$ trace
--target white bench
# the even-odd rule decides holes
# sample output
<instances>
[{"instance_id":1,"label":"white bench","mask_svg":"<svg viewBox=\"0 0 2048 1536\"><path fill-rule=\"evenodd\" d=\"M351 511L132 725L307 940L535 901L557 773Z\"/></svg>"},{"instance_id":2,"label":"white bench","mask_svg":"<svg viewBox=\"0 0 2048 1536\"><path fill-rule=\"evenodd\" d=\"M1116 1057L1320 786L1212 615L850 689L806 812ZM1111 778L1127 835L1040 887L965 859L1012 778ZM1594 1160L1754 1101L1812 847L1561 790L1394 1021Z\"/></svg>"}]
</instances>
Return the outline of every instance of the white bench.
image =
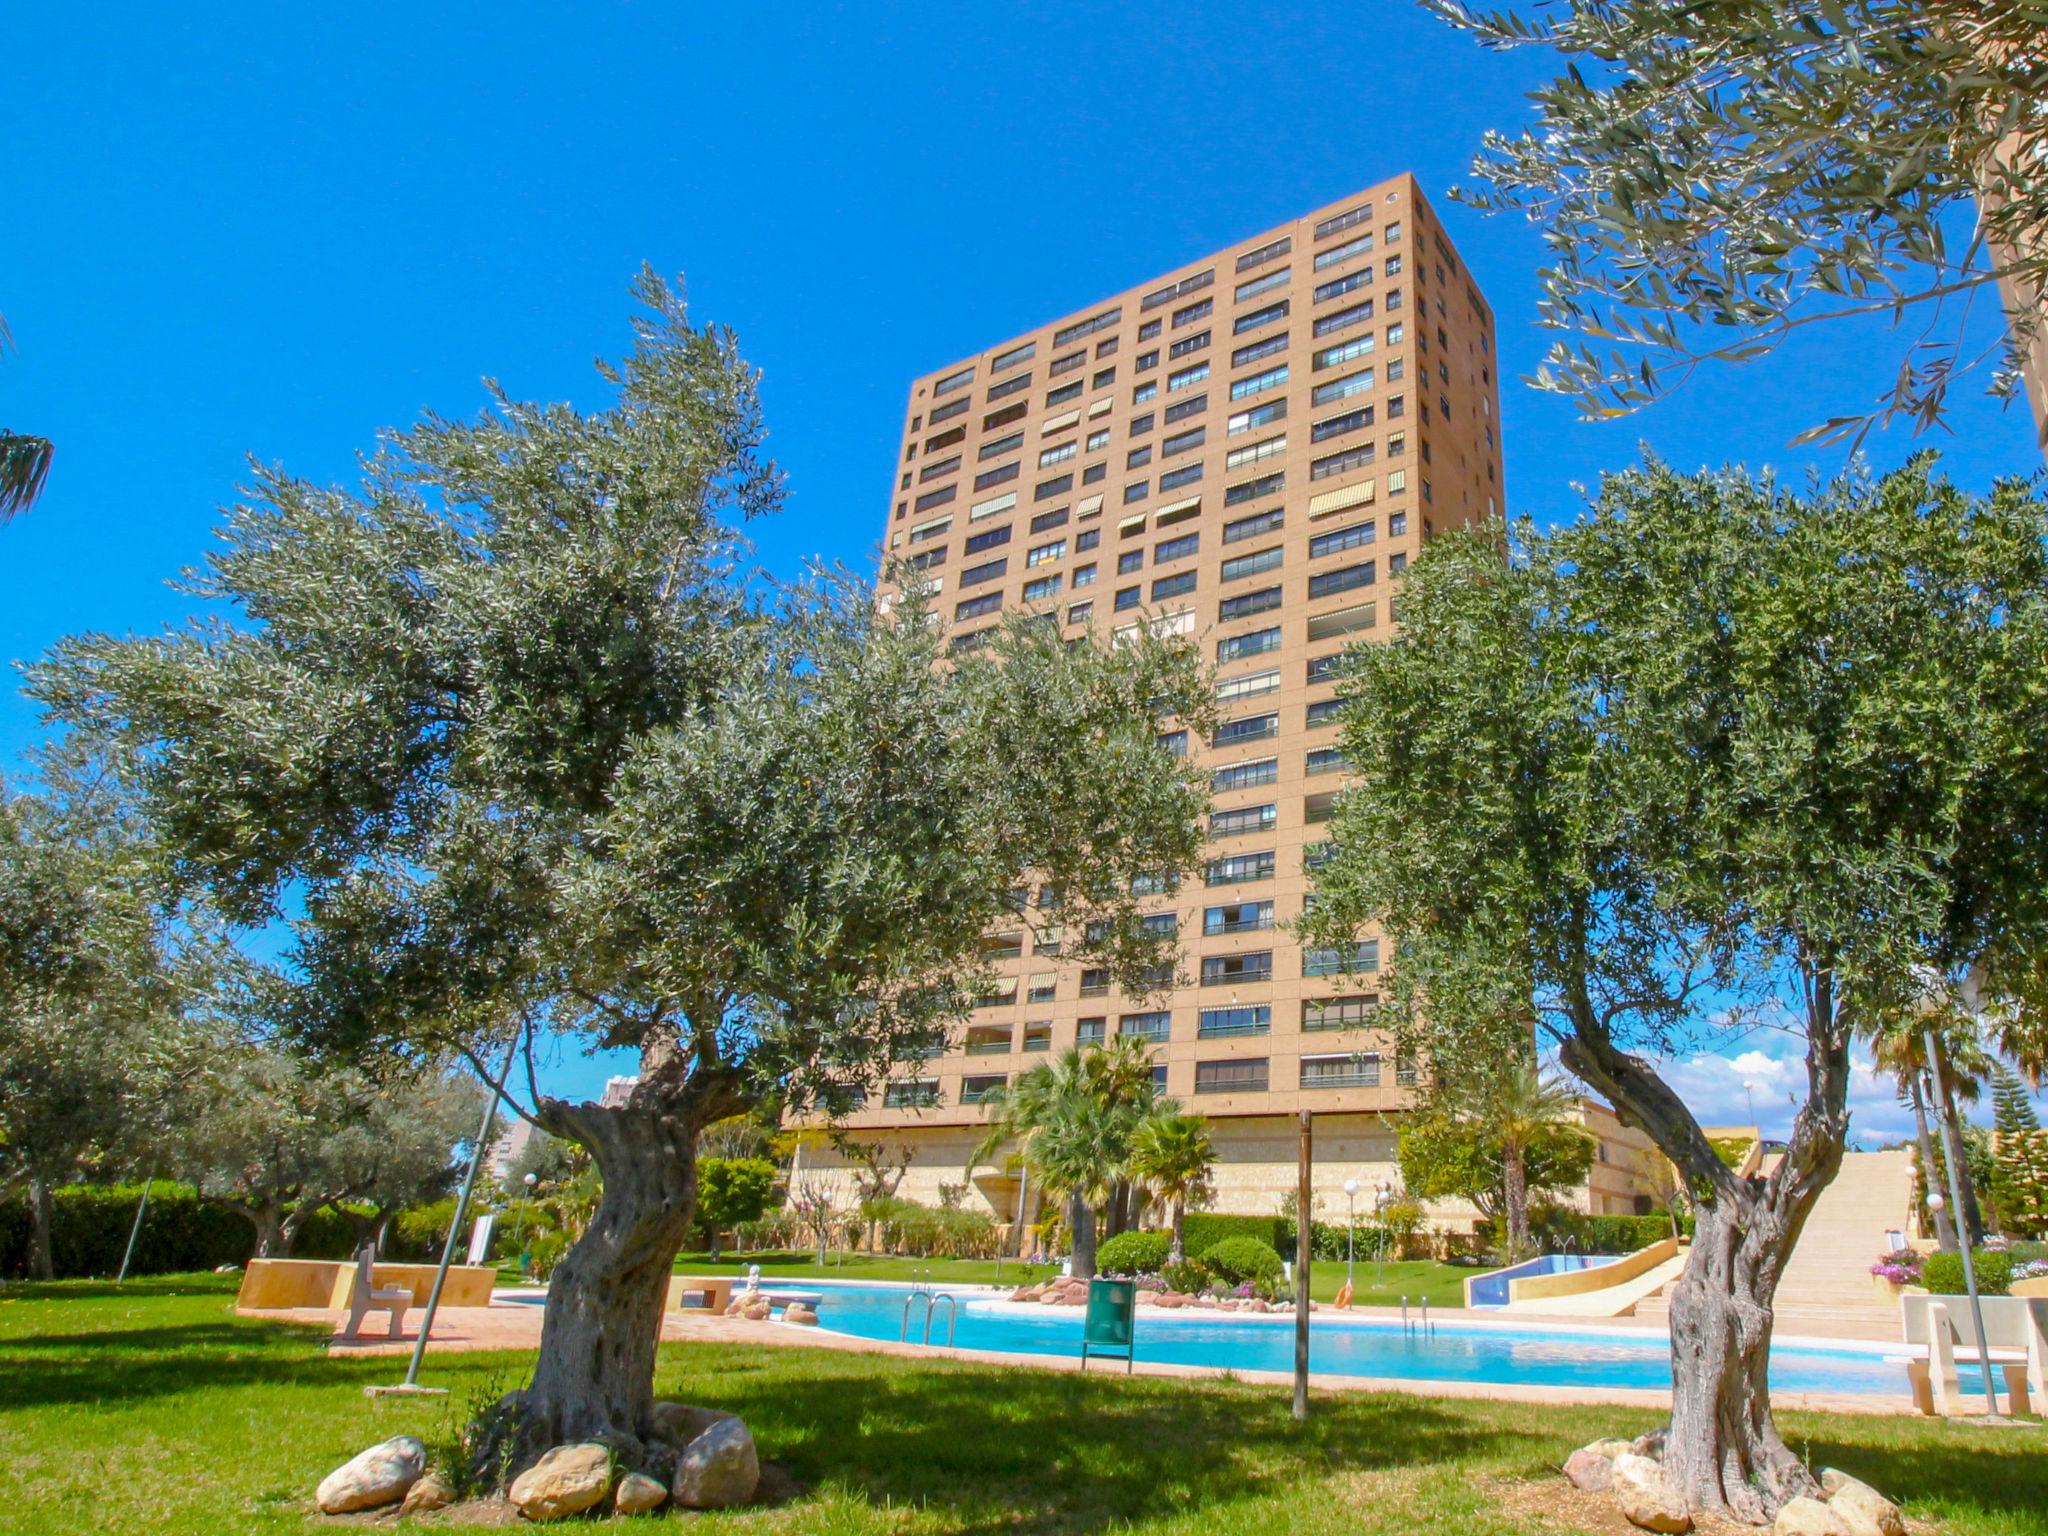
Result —
<instances>
[{"instance_id":1,"label":"white bench","mask_svg":"<svg viewBox=\"0 0 2048 1536\"><path fill-rule=\"evenodd\" d=\"M342 1338L353 1341L359 1337L362 1322L369 1313L380 1310L388 1312L390 1320L389 1338L401 1338L403 1316L415 1299L410 1289L393 1287L380 1290L375 1287L373 1249L367 1246L358 1253L356 1275L349 1299L349 1315Z\"/></svg>"},{"instance_id":2,"label":"white bench","mask_svg":"<svg viewBox=\"0 0 2048 1536\"><path fill-rule=\"evenodd\" d=\"M1924 1348L1926 1354L1907 1361L1909 1384L1916 1406L1927 1415L1954 1416L1975 1410L1964 1405L1959 1360L1972 1366L1971 1396L1980 1392L1982 1364L1986 1359L2003 1378L2010 1413L2027 1413L2029 1397L2048 1403L2048 1299L2004 1296L1981 1298L1986 1338L1979 1339L1967 1297L1908 1294L1900 1297L1904 1343Z\"/></svg>"}]
</instances>

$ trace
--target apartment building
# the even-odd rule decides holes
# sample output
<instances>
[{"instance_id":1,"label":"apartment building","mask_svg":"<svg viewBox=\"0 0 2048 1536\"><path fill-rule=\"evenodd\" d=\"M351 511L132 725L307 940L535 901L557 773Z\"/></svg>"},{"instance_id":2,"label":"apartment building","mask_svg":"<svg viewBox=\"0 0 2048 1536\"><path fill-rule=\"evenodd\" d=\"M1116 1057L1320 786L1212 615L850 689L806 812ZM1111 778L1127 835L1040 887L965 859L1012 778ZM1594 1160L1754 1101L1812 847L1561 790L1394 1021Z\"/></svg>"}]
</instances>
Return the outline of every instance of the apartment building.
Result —
<instances>
[{"instance_id":1,"label":"apartment building","mask_svg":"<svg viewBox=\"0 0 2048 1536\"><path fill-rule=\"evenodd\" d=\"M1018 1215L1019 1175L969 1159L997 1091L1052 1051L1132 1034L1153 1043L1161 1086L1213 1121L1218 1209L1269 1212L1294 1185L1295 1109L1318 1110L1318 1187L1398 1185L1394 1128L1412 1101L1412 1075L1373 1026L1378 939L1365 937L1355 957L1302 949L1290 932L1345 764L1337 745L1334 669L1345 647L1391 634L1403 569L1432 533L1497 514L1504 495L1493 314L1413 177L1404 174L944 366L911 383L884 537L885 566L932 584L954 650L981 645L1004 614L1023 611L1104 639L1144 622L1195 638L1216 667L1223 720L1210 741L1171 732L1165 744L1212 769L1215 795L1206 868L1159 896L1151 921L1180 935L1188 984L1163 998L1121 997L1101 975L1065 958L1032 893L1020 893L1018 924L989 940L1003 979L944 1058L902 1074L844 1126L849 1136L910 1155L902 1195L935 1203L943 1185L965 1185L1003 1221ZM820 1146L804 1152L806 1177L844 1176L839 1155Z\"/></svg>"}]
</instances>

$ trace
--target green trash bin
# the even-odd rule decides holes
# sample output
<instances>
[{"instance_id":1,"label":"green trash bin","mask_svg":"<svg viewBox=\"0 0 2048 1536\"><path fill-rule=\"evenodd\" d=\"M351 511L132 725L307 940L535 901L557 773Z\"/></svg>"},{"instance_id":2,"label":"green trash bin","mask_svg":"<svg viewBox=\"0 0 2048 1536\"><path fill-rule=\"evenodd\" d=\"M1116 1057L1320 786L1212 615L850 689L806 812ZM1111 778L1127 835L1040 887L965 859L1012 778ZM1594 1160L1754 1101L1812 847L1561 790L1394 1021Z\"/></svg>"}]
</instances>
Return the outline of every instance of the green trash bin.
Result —
<instances>
[{"instance_id":1,"label":"green trash bin","mask_svg":"<svg viewBox=\"0 0 2048 1536\"><path fill-rule=\"evenodd\" d=\"M1082 1368L1084 1372L1091 1353L1114 1357L1120 1354L1126 1363L1127 1375L1131 1372L1134 1350L1134 1329L1136 1286L1133 1280L1095 1278L1090 1282L1082 1346Z\"/></svg>"}]
</instances>

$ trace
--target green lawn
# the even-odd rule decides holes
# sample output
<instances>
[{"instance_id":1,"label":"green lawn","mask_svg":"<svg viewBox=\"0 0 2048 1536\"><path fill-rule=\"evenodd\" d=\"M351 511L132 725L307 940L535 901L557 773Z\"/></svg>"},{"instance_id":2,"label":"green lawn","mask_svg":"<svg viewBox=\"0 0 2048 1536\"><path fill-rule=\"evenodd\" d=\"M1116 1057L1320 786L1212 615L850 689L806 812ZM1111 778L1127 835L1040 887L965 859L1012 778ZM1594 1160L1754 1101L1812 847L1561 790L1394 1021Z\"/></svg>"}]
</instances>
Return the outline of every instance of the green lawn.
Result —
<instances>
[{"instance_id":1,"label":"green lawn","mask_svg":"<svg viewBox=\"0 0 2048 1536\"><path fill-rule=\"evenodd\" d=\"M1574 1444L1651 1424L1644 1411L1492 1404L1395 1395L1319 1394L1306 1427L1290 1422L1285 1391L1236 1383L1167 1381L902 1360L821 1350L664 1346L659 1391L742 1412L768 1455L790 1470L806 1491L785 1508L693 1517L691 1530L841 1536L1252 1536L1522 1536L1614 1527L1537 1513L1562 1487L1552 1470ZM91 1531L175 1535L316 1529L308 1494L321 1475L364 1444L401 1431L443 1440L467 1406L523 1379L530 1355L471 1355L432 1361L428 1379L453 1389L449 1400L365 1400L360 1388L401 1372L398 1359L328 1360L310 1332L232 1316L232 1279L200 1278L8 1288L0 1298L0 1528L15 1536ZM2042 1432L1938 1423L1797 1415L1786 1418L1794 1445L1907 1498L1908 1512L1950 1536L2048 1536L2048 1449Z\"/></svg>"},{"instance_id":2,"label":"green lawn","mask_svg":"<svg viewBox=\"0 0 2048 1536\"><path fill-rule=\"evenodd\" d=\"M703 1252L681 1254L676 1263L677 1272L693 1274L743 1273L751 1263L759 1263L764 1276L780 1279L818 1279L901 1281L930 1277L936 1284L1022 1284L1056 1273L1055 1265L1030 1266L1006 1259L999 1268L993 1261L939 1259L930 1261L852 1253L832 1256L822 1268L811 1253L777 1251L725 1255L715 1264ZM1429 1261L1401 1261L1385 1263L1377 1274L1372 1264L1362 1260L1356 1266L1355 1300L1358 1305L1399 1306L1405 1295L1417 1307L1425 1296L1433 1308L1463 1306L1463 1282L1468 1276L1488 1272ZM1317 1261L1311 1269L1311 1293L1318 1301L1332 1301L1344 1280L1345 1268L1341 1261Z\"/></svg>"}]
</instances>

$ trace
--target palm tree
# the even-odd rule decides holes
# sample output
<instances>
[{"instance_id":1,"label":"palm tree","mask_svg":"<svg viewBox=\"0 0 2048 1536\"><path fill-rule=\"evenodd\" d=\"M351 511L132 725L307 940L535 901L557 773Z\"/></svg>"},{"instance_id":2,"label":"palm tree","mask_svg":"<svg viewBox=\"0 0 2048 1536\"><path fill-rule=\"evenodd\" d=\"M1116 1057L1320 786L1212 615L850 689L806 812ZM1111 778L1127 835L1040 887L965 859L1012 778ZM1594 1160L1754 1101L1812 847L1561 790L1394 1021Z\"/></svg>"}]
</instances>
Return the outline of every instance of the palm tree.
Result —
<instances>
[{"instance_id":1,"label":"palm tree","mask_svg":"<svg viewBox=\"0 0 2048 1536\"><path fill-rule=\"evenodd\" d=\"M1171 1204L1171 1237L1169 1263L1185 1263L1184 1220L1189 1200L1207 1191L1215 1156L1204 1118L1183 1112L1175 1101L1162 1099L1136 1132L1130 1152L1130 1175Z\"/></svg>"},{"instance_id":2,"label":"palm tree","mask_svg":"<svg viewBox=\"0 0 2048 1536\"><path fill-rule=\"evenodd\" d=\"M0 427L0 521L8 520L16 513L27 509L40 496L47 477L53 455L53 446L48 439L12 432ZM4 316L0 316L0 353L12 350L13 344Z\"/></svg>"},{"instance_id":3,"label":"palm tree","mask_svg":"<svg viewBox=\"0 0 2048 1536\"><path fill-rule=\"evenodd\" d=\"M1084 1279L1094 1273L1095 1207L1127 1205L1132 1139L1157 1102L1149 1050L1142 1040L1120 1037L1104 1048L1072 1048L1022 1074L1001 1096L999 1115L970 1156L970 1167L987 1159L1000 1147L1015 1141L1027 1169L1045 1192L1067 1199L1074 1273Z\"/></svg>"},{"instance_id":4,"label":"palm tree","mask_svg":"<svg viewBox=\"0 0 2048 1536\"><path fill-rule=\"evenodd\" d=\"M1544 1075L1532 1053L1520 1053L1498 1070L1481 1073L1465 1084L1457 1105L1458 1116L1483 1128L1500 1146L1504 1201L1507 1223L1506 1241L1511 1258L1517 1258L1530 1247L1527 1184L1527 1158L1533 1143L1557 1126L1577 1120L1577 1098L1565 1083Z\"/></svg>"},{"instance_id":5,"label":"palm tree","mask_svg":"<svg viewBox=\"0 0 2048 1536\"><path fill-rule=\"evenodd\" d=\"M1938 1066L1942 1101L1937 1107L1945 1159L1954 1164L1962 1209L1955 1214L1973 1246L1986 1231L1961 1136L1958 1102L1976 1103L1994 1064L1980 1041L1976 1018L1932 996L1910 1010L1884 1018L1870 1032L1875 1065L1893 1075L1915 1110L1922 1178L1932 1192L1939 1172L1927 1126L1922 1081L1932 1082L1930 1067ZM1936 1210L1937 1242L1951 1250L1958 1239L1943 1211ZM1931 1032L1936 1055L1931 1063L1925 1046Z\"/></svg>"}]
</instances>

